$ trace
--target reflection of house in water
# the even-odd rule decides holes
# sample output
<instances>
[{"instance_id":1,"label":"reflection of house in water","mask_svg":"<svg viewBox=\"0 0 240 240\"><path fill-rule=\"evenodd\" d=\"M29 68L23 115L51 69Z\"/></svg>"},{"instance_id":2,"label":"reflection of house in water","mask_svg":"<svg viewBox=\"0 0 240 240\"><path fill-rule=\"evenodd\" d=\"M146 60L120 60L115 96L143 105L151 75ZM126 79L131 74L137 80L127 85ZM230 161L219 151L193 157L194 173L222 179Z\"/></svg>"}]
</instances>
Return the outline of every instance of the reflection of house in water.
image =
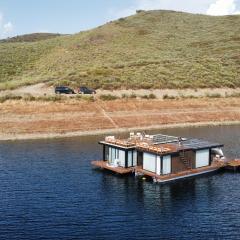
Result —
<instances>
[{"instance_id":1,"label":"reflection of house in water","mask_svg":"<svg viewBox=\"0 0 240 240\"><path fill-rule=\"evenodd\" d=\"M147 135L139 133L135 134L130 132L130 137L126 139L119 139L114 136L107 136L104 141L99 142L103 147L103 161L93 161L92 164L98 167L110 170L117 173L122 174L134 173L137 175L144 175L152 177L153 180L157 182L164 182L211 172L217 170L224 165L224 157L221 148L223 145L218 143L214 143L203 140L191 138L190 139L159 134L155 135Z\"/></svg>"}]
</instances>

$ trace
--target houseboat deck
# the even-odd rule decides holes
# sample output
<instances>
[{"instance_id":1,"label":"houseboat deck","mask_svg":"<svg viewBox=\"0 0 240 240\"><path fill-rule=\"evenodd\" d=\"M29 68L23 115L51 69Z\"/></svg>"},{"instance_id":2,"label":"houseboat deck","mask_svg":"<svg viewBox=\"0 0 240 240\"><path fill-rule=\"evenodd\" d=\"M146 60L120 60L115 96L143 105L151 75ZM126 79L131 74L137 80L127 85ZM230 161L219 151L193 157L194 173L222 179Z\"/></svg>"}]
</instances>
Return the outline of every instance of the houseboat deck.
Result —
<instances>
[{"instance_id":1,"label":"houseboat deck","mask_svg":"<svg viewBox=\"0 0 240 240\"><path fill-rule=\"evenodd\" d=\"M179 172L177 173L173 173L161 176L156 174L152 172L147 171L138 166L139 167L135 167L135 172L136 174L140 174L151 177L152 178L158 182L165 182L178 179L202 174L207 173L208 173L219 170L222 166L223 165L216 166L218 165L213 165L215 166L208 166L197 169L192 169L184 171Z\"/></svg>"},{"instance_id":2,"label":"houseboat deck","mask_svg":"<svg viewBox=\"0 0 240 240\"><path fill-rule=\"evenodd\" d=\"M234 159L236 160L232 160L227 163L227 166L239 167L240 165L240 159Z\"/></svg>"},{"instance_id":3,"label":"houseboat deck","mask_svg":"<svg viewBox=\"0 0 240 240\"><path fill-rule=\"evenodd\" d=\"M232 160L228 161L225 167L226 169L230 170L234 170L235 171L239 169L240 169L240 159L234 159L236 160Z\"/></svg>"},{"instance_id":4,"label":"houseboat deck","mask_svg":"<svg viewBox=\"0 0 240 240\"><path fill-rule=\"evenodd\" d=\"M117 167L109 165L106 161L93 161L90 163L96 167L103 169L106 169L119 174L128 174L134 172L134 168L133 167L125 168L121 167Z\"/></svg>"},{"instance_id":5,"label":"houseboat deck","mask_svg":"<svg viewBox=\"0 0 240 240\"><path fill-rule=\"evenodd\" d=\"M171 181L172 180L198 175L215 171L225 166L225 164L219 163L204 167L196 169L191 169L184 171L179 172L177 173L173 173L161 176L149 171L144 170L141 166L131 167L127 168L110 166L106 161L92 161L91 164L99 168L109 170L116 173L124 175L125 174L134 173L137 175L143 175L148 176L159 182Z\"/></svg>"}]
</instances>

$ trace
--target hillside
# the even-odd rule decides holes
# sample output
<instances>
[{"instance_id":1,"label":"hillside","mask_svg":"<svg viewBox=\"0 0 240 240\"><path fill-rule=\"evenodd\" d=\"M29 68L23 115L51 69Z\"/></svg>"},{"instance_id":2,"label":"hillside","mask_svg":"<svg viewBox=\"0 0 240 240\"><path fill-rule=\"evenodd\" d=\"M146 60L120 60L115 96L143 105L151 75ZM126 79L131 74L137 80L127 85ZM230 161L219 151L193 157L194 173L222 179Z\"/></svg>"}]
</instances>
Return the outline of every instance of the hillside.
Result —
<instances>
[{"instance_id":1,"label":"hillside","mask_svg":"<svg viewBox=\"0 0 240 240\"><path fill-rule=\"evenodd\" d=\"M0 42L5 43L9 42L7 43L13 42L11 43L18 42L36 42L53 38L60 36L61 36L61 34L49 33L33 33L31 34L27 34L19 36L12 37L10 38L0 40Z\"/></svg>"},{"instance_id":2,"label":"hillside","mask_svg":"<svg viewBox=\"0 0 240 240\"><path fill-rule=\"evenodd\" d=\"M12 88L39 82L47 82L51 84L87 85L96 88L114 89L119 88L192 88L219 87L240 87L240 15L218 17L169 11L143 11L133 16L108 23L95 29L73 35L55 37L51 39L35 42L10 42L0 43L0 89Z\"/></svg>"}]
</instances>

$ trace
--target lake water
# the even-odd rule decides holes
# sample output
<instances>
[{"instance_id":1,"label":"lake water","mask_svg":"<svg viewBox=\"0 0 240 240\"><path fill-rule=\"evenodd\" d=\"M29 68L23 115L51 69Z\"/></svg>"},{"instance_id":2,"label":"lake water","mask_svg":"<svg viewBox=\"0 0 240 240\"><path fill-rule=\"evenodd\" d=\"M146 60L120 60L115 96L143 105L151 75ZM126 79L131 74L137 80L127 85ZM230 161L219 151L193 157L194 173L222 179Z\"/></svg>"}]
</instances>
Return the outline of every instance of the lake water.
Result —
<instances>
[{"instance_id":1,"label":"lake water","mask_svg":"<svg viewBox=\"0 0 240 240\"><path fill-rule=\"evenodd\" d=\"M139 179L133 176L123 177L112 174L108 172L92 169L90 161L101 159L102 153L101 148L96 142L103 137L99 136L67 139L6 142L0 143L0 239L35 239L47 239L51 240L60 239L211 239L240 239L240 174L236 173L226 172L184 180L177 182L161 185ZM240 126L224 126L220 127L208 127L164 130L163 133L204 138L225 144L225 154L229 157L240 156Z\"/></svg>"}]
</instances>

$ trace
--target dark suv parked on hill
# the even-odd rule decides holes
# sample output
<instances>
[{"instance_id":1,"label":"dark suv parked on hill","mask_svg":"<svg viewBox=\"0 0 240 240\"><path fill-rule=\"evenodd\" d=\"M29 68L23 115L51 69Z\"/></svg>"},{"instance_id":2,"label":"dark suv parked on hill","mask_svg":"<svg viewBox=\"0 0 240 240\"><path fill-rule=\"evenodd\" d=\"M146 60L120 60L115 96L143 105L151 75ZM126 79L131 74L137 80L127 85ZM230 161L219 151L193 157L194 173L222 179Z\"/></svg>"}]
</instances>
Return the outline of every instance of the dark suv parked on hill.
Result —
<instances>
[{"instance_id":1,"label":"dark suv parked on hill","mask_svg":"<svg viewBox=\"0 0 240 240\"><path fill-rule=\"evenodd\" d=\"M83 94L96 94L96 91L92 89L85 87L81 87L78 89L78 93Z\"/></svg>"},{"instance_id":2,"label":"dark suv parked on hill","mask_svg":"<svg viewBox=\"0 0 240 240\"><path fill-rule=\"evenodd\" d=\"M55 93L58 94L75 94L74 90L71 89L71 88L63 86L57 86L59 87L55 87Z\"/></svg>"}]
</instances>

